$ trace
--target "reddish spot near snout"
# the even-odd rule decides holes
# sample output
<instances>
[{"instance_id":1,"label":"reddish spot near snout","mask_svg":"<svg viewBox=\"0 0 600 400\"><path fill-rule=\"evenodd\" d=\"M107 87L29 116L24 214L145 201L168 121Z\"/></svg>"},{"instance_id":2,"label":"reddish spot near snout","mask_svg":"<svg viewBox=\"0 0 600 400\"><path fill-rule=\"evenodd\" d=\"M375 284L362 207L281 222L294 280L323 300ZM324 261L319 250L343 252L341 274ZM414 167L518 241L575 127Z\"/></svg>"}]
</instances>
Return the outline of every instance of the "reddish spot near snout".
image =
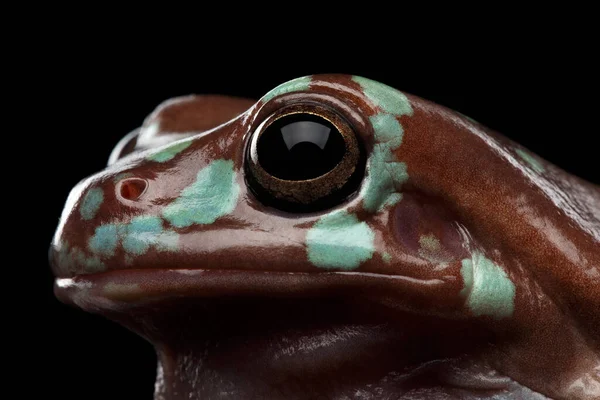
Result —
<instances>
[{"instance_id":1,"label":"reddish spot near snout","mask_svg":"<svg viewBox=\"0 0 600 400\"><path fill-rule=\"evenodd\" d=\"M138 178L127 178L120 182L118 190L119 193L122 198L127 200L134 201L140 198L147 188L148 184L146 180Z\"/></svg>"}]
</instances>

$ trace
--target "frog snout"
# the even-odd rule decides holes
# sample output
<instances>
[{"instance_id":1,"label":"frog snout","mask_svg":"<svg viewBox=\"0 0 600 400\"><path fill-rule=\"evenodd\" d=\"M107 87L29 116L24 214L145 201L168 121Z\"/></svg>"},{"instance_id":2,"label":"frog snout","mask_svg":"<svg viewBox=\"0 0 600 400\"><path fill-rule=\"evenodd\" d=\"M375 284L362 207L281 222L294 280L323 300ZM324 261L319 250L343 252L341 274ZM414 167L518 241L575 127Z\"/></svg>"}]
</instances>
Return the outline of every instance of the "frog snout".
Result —
<instances>
[{"instance_id":1,"label":"frog snout","mask_svg":"<svg viewBox=\"0 0 600 400\"><path fill-rule=\"evenodd\" d=\"M81 274L101 272L107 269L107 262L119 253L118 239L123 233L125 224L121 222L128 216L138 213L147 206L145 201L150 194L151 183L146 179L127 173L113 173L91 177L79 183L70 193L60 219L60 223L51 245L49 256L54 273L58 276L69 276Z\"/></svg>"}]
</instances>

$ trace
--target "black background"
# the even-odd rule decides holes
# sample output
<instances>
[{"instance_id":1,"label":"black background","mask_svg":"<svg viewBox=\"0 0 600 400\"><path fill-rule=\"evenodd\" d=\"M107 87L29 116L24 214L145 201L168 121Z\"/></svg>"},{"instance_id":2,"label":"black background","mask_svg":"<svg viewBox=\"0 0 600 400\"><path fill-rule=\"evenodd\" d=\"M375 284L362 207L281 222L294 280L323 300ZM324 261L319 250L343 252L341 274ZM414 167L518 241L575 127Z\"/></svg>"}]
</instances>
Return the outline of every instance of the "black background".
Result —
<instances>
[{"instance_id":1,"label":"black background","mask_svg":"<svg viewBox=\"0 0 600 400\"><path fill-rule=\"evenodd\" d=\"M285 55L275 55L272 47L258 40L249 47L241 43L223 46L220 52L209 53L200 41L193 47L174 48L167 44L156 45L142 51L134 47L119 50L97 43L52 47L52 55L38 71L39 84L23 105L29 116L23 123L34 128L20 139L35 144L35 158L40 176L35 181L34 203L41 220L27 249L31 265L26 277L36 283L28 289L30 302L21 302L22 334L27 340L16 368L21 376L32 377L19 398L101 399L148 399L152 397L155 368L155 357L151 346L127 330L102 318L60 304L52 295L52 278L47 263L47 249L69 189L81 179L104 168L111 149L122 136L138 126L157 104L170 97L192 93L216 93L257 98L281 82L307 74L332 72L362 75L457 110L501 132L566 170L596 183L600 182L597 144L597 63L594 52L580 40L590 36L574 34L566 39L560 32L554 37L534 35L511 43L470 41L446 43L439 50L425 46L418 52L388 45L366 51L359 44L348 50L333 49L318 55L310 47L289 44ZM31 186L32 176L22 184Z\"/></svg>"}]
</instances>

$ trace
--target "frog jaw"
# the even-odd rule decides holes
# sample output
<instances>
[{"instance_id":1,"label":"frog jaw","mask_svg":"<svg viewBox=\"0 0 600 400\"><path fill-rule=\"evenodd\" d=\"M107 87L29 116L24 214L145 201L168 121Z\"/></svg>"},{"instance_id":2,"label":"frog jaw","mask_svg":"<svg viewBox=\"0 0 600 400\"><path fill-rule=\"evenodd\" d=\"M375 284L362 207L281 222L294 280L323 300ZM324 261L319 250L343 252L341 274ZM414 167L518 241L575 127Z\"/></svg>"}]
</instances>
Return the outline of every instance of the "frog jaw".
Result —
<instances>
[{"instance_id":1,"label":"frog jaw","mask_svg":"<svg viewBox=\"0 0 600 400\"><path fill-rule=\"evenodd\" d=\"M173 299L208 300L222 297L235 298L310 298L326 296L342 298L363 295L375 299L389 307L418 314L442 315L446 318L464 319L463 300L457 297L454 301L447 301L449 283L439 279L421 280L408 277L371 273L342 271L318 272L294 272L272 271L180 269L135 269L83 275L71 278L60 278L55 281L55 294L62 301L92 312L115 310L129 310L150 304L160 305Z\"/></svg>"},{"instance_id":2,"label":"frog jaw","mask_svg":"<svg viewBox=\"0 0 600 400\"><path fill-rule=\"evenodd\" d=\"M157 347L160 364L157 390L165 393L165 398L178 399L191 394L213 397L214 391L229 389L234 397L247 398L246 390L254 390L265 385L278 390L264 395L268 398L302 398L298 387L285 385L284 381L295 380L326 397L334 397L336 390L368 392L373 384L380 383L379 396L387 395L393 398L419 398L412 390L428 388L440 394L454 393L458 398L472 398L486 388L492 393L521 393L525 396L534 392L519 385L490 366L479 347L479 354L471 354L472 349L451 344L455 337L469 332L470 340L462 343L486 343L490 338L486 332L470 322L452 321L400 312L371 300L369 296L356 296L358 286L342 291L333 285L308 293L282 291L262 298L251 292L220 293L215 297L173 297L134 303L127 293L127 288L114 286L109 290L121 300L102 304L102 313L144 336ZM186 277L199 272L178 272ZM232 377L229 372L233 364L237 372ZM237 282L239 287L248 274L244 274ZM267 284L277 287L276 277ZM90 311L99 312L88 304L85 308ZM187 374L198 367L199 374ZM495 379L482 379L483 374ZM369 288L378 290L372 283ZM228 275L227 282L234 276Z\"/></svg>"}]
</instances>

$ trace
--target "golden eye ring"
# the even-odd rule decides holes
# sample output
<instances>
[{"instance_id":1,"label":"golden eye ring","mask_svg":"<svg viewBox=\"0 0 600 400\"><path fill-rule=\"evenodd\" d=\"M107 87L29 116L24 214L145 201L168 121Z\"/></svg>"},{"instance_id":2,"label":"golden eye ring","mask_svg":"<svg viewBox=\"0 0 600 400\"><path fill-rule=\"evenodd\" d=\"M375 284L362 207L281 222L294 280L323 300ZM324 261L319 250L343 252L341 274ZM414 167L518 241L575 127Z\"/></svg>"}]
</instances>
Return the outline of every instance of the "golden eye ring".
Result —
<instances>
[{"instance_id":1,"label":"golden eye ring","mask_svg":"<svg viewBox=\"0 0 600 400\"><path fill-rule=\"evenodd\" d=\"M329 207L351 194L357 185L347 185L352 182L361 179L364 172L364 153L355 132L347 121L335 111L322 105L310 103L300 103L281 108L261 122L250 138L246 159L250 186L260 199L278 208L310 211ZM297 158L293 153L296 146L304 146ZM317 156L311 158L314 152L316 148ZM289 154L280 154L288 150Z\"/></svg>"}]
</instances>

